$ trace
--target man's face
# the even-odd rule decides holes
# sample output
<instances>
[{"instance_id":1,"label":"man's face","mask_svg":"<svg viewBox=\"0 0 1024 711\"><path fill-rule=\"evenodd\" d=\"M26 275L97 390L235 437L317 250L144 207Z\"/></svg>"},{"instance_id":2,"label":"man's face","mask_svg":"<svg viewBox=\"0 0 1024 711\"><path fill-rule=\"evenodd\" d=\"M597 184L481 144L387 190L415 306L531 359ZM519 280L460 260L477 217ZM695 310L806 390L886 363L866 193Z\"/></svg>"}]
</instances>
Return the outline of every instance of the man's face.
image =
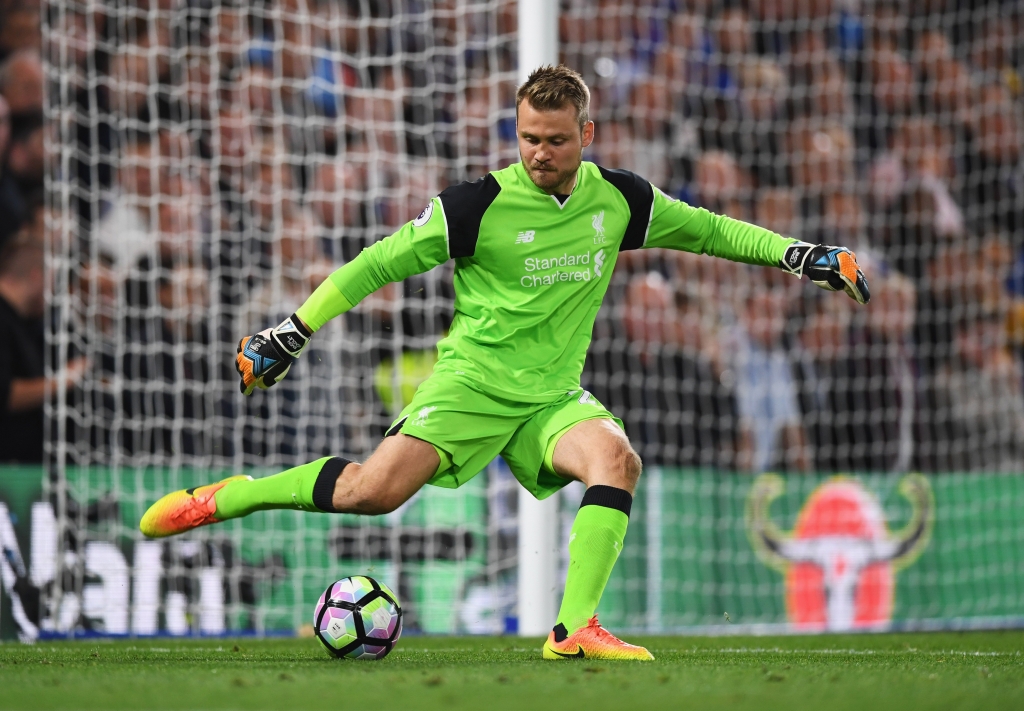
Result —
<instances>
[{"instance_id":1,"label":"man's face","mask_svg":"<svg viewBox=\"0 0 1024 711\"><path fill-rule=\"evenodd\" d=\"M594 122L588 122L581 133L577 120L575 108L570 104L553 111L539 111L533 108L527 99L518 106L517 128L519 148L523 166L532 181L542 190L550 194L572 189L575 176L582 160L582 150L592 143L594 135Z\"/></svg>"}]
</instances>

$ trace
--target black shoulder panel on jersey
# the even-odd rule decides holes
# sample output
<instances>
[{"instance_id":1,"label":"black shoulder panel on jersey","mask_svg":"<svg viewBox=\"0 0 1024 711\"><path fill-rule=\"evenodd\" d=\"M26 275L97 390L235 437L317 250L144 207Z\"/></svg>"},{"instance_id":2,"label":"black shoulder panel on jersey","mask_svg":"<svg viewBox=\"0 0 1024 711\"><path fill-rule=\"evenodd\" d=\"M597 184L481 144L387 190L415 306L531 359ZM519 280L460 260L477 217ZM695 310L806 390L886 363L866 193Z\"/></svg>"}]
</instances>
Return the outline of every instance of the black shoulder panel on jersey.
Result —
<instances>
[{"instance_id":1,"label":"black shoulder panel on jersey","mask_svg":"<svg viewBox=\"0 0 1024 711\"><path fill-rule=\"evenodd\" d=\"M637 249L643 246L649 225L654 197L653 189L650 183L638 175L629 171L617 169L608 169L598 166L599 171L604 179L618 189L626 200L630 211L630 218L620 247L620 251Z\"/></svg>"},{"instance_id":2,"label":"black shoulder panel on jersey","mask_svg":"<svg viewBox=\"0 0 1024 711\"><path fill-rule=\"evenodd\" d=\"M475 181L462 183L449 187L440 193L447 228L449 256L453 258L473 256L479 236L480 225L484 214L501 191L501 187L492 174L487 175Z\"/></svg>"}]
</instances>

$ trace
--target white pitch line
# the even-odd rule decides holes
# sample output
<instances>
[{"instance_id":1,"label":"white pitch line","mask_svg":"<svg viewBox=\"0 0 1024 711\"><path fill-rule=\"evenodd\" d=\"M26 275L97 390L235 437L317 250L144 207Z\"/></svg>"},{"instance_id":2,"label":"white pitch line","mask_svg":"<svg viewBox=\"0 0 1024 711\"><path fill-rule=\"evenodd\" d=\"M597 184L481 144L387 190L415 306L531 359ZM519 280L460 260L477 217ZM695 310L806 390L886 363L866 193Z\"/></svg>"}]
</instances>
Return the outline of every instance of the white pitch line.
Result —
<instances>
[{"instance_id":1,"label":"white pitch line","mask_svg":"<svg viewBox=\"0 0 1024 711\"><path fill-rule=\"evenodd\" d=\"M902 650L846 649L793 649L771 648L692 648L690 649L658 649L662 652L685 653L715 653L742 654L767 653L780 654L814 654L837 655L843 654L856 655L876 655L919 654L937 656L955 655L968 656L1020 656L1022 652L1002 652L959 650L921 650L913 648Z\"/></svg>"},{"instance_id":2,"label":"white pitch line","mask_svg":"<svg viewBox=\"0 0 1024 711\"><path fill-rule=\"evenodd\" d=\"M1021 656L1021 652L1000 652L965 650L954 650L950 651L909 649L905 650L841 649L792 649L770 648L696 648L688 649L656 648L657 652L692 654L697 653L712 654L716 653L729 654L791 654L854 655L869 656L876 655L885 656L901 654L916 654L934 656L948 656L953 655L982 657ZM536 653L537 649L512 648L493 648L489 649L471 648L447 648L429 649L417 648L413 649L396 648L392 654L463 652L475 652Z\"/></svg>"}]
</instances>

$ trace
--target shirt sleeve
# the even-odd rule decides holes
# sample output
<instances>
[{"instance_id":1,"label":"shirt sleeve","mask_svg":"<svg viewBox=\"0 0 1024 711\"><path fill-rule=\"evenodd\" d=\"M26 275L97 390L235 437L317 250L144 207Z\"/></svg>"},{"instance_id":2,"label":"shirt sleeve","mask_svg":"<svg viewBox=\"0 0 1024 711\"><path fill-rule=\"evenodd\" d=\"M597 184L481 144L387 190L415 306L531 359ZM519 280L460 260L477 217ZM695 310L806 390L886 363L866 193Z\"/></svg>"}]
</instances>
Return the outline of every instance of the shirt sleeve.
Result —
<instances>
[{"instance_id":1,"label":"shirt sleeve","mask_svg":"<svg viewBox=\"0 0 1024 711\"><path fill-rule=\"evenodd\" d=\"M417 218L408 223L395 233L362 250L357 257L334 272L330 276L297 311L297 315L314 332L332 318L348 310L372 293L388 283L401 281L412 275L426 272L449 259L446 220L440 199L435 196Z\"/></svg>"},{"instance_id":2,"label":"shirt sleeve","mask_svg":"<svg viewBox=\"0 0 1024 711\"><path fill-rule=\"evenodd\" d=\"M717 215L702 208L695 208L683 202L671 199L655 187L648 231L643 246L647 248L659 247L710 255L744 263L766 266L778 266L787 247L796 240L784 237L764 228L722 215Z\"/></svg>"}]
</instances>

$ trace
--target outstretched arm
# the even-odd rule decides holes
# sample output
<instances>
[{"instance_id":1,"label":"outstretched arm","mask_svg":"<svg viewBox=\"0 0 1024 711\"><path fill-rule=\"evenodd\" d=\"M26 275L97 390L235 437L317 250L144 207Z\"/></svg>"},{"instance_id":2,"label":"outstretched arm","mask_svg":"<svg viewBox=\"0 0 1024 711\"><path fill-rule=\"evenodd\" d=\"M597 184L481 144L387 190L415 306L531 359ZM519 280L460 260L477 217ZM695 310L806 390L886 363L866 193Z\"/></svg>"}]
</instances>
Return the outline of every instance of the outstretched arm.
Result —
<instances>
[{"instance_id":1,"label":"outstretched arm","mask_svg":"<svg viewBox=\"0 0 1024 711\"><path fill-rule=\"evenodd\" d=\"M352 308L370 294L389 283L403 280L412 275L428 271L448 259L446 223L439 198L434 198L421 215L390 236L366 248L353 260L340 268L324 281L293 315L276 327L242 338L237 348L236 368L241 379L240 389L246 396L256 388L265 389L280 381L303 351L314 333L330 320Z\"/></svg>"},{"instance_id":2,"label":"outstretched arm","mask_svg":"<svg viewBox=\"0 0 1024 711\"><path fill-rule=\"evenodd\" d=\"M670 199L654 188L651 216L644 247L663 247L720 257L743 263L777 267L799 278L806 275L817 285L828 290L842 290L859 303L864 305L870 298L868 285L852 251L846 248L811 244L782 236L764 228Z\"/></svg>"}]
</instances>

